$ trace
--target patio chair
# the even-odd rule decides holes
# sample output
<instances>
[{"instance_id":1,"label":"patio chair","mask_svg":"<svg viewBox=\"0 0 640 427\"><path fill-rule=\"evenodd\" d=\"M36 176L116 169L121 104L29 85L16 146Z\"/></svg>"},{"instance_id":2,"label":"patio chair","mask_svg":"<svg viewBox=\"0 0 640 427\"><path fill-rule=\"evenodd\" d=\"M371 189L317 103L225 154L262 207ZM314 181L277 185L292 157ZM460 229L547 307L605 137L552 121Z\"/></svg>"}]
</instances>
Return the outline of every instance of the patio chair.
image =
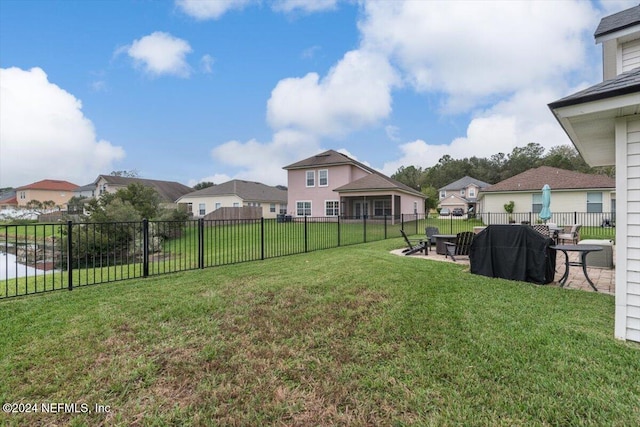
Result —
<instances>
[{"instance_id":1,"label":"patio chair","mask_svg":"<svg viewBox=\"0 0 640 427\"><path fill-rule=\"evenodd\" d=\"M421 239L409 239L404 230L400 230L401 233L408 247L402 251L406 255L410 255L418 252L423 251L426 256L428 253L428 243Z\"/></svg>"},{"instance_id":2,"label":"patio chair","mask_svg":"<svg viewBox=\"0 0 640 427\"><path fill-rule=\"evenodd\" d=\"M568 241L574 244L577 244L579 240L579 232L582 225L580 224L573 224L569 233L559 233L557 237L558 242L562 244Z\"/></svg>"},{"instance_id":3,"label":"patio chair","mask_svg":"<svg viewBox=\"0 0 640 427\"><path fill-rule=\"evenodd\" d=\"M436 244L436 239L434 235L440 234L439 229L440 228L434 227L426 227L425 229L425 233L427 238L427 242L428 242L430 246L432 246Z\"/></svg>"},{"instance_id":4,"label":"patio chair","mask_svg":"<svg viewBox=\"0 0 640 427\"><path fill-rule=\"evenodd\" d=\"M551 237L551 234L549 226L545 224L536 224L532 226L533 229L541 234L546 237Z\"/></svg>"},{"instance_id":5,"label":"patio chair","mask_svg":"<svg viewBox=\"0 0 640 427\"><path fill-rule=\"evenodd\" d=\"M455 257L458 256L469 256L470 248L473 239L476 234L470 231L466 231L457 233L456 237L455 242L445 242L446 248L445 258L450 256L453 261L457 261Z\"/></svg>"}]
</instances>

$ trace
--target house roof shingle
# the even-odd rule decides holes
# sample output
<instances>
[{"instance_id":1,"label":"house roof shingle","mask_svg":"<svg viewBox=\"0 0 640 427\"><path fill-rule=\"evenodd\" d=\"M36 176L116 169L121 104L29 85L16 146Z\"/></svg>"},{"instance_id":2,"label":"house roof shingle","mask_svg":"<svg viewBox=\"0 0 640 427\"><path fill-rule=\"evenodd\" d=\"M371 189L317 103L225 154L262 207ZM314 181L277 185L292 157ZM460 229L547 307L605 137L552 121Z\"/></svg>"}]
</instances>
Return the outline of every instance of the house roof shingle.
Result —
<instances>
[{"instance_id":1,"label":"house roof shingle","mask_svg":"<svg viewBox=\"0 0 640 427\"><path fill-rule=\"evenodd\" d=\"M549 184L553 190L585 189L606 188L615 189L615 179L604 175L593 175L546 166L530 169L522 173L509 178L481 190L481 193L523 191L540 191L545 184Z\"/></svg>"},{"instance_id":2,"label":"house roof shingle","mask_svg":"<svg viewBox=\"0 0 640 427\"><path fill-rule=\"evenodd\" d=\"M329 166L349 164L354 164L367 170L373 173L373 169L345 155L334 150L327 150L327 151L320 153L284 167L285 170L307 168L312 167Z\"/></svg>"},{"instance_id":3,"label":"house roof shingle","mask_svg":"<svg viewBox=\"0 0 640 427\"><path fill-rule=\"evenodd\" d=\"M595 32L594 36L597 38L613 32L621 30L640 23L640 5L622 11L606 17L602 18Z\"/></svg>"},{"instance_id":4,"label":"house roof shingle","mask_svg":"<svg viewBox=\"0 0 640 427\"><path fill-rule=\"evenodd\" d=\"M589 102L640 92L640 67L634 69L621 74L614 78L600 83L548 104L549 108L553 110L559 108Z\"/></svg>"},{"instance_id":5,"label":"house roof shingle","mask_svg":"<svg viewBox=\"0 0 640 427\"><path fill-rule=\"evenodd\" d=\"M9 190L4 192L0 193L0 204L11 205L17 205L17 194L16 190Z\"/></svg>"},{"instance_id":6,"label":"house roof shingle","mask_svg":"<svg viewBox=\"0 0 640 427\"><path fill-rule=\"evenodd\" d=\"M17 188L16 191L27 190L38 190L61 191L73 191L79 186L70 182L62 180L56 180L47 179L39 181Z\"/></svg>"},{"instance_id":7,"label":"house roof shingle","mask_svg":"<svg viewBox=\"0 0 640 427\"><path fill-rule=\"evenodd\" d=\"M227 182L209 187L186 194L185 197L219 196L230 195L236 195L246 201L253 201L276 202L287 203L287 191L276 187L272 187L258 182L239 180L232 180Z\"/></svg>"},{"instance_id":8,"label":"house roof shingle","mask_svg":"<svg viewBox=\"0 0 640 427\"><path fill-rule=\"evenodd\" d=\"M491 185L491 184L484 182L468 176L466 176L449 184L448 184L438 190L459 190L465 188L471 184L475 185L482 189L487 187Z\"/></svg>"},{"instance_id":9,"label":"house roof shingle","mask_svg":"<svg viewBox=\"0 0 640 427\"><path fill-rule=\"evenodd\" d=\"M77 192L87 191L94 190L96 189L96 185L93 183L91 183L86 185L80 186L74 190Z\"/></svg>"},{"instance_id":10,"label":"house roof shingle","mask_svg":"<svg viewBox=\"0 0 640 427\"><path fill-rule=\"evenodd\" d=\"M193 191L192 188L178 182L126 177L107 175L99 175L94 183L97 184L102 177L108 184L125 187L132 183L137 183L154 188L158 193L162 200L166 202L174 202L180 197Z\"/></svg>"},{"instance_id":11,"label":"house roof shingle","mask_svg":"<svg viewBox=\"0 0 640 427\"><path fill-rule=\"evenodd\" d=\"M324 152L284 167L285 170L296 169L302 169L314 167L323 167L343 165L353 165L366 171L371 174L337 188L333 190L339 192L358 191L369 191L394 189L406 192L421 197L425 197L422 193L398 181L383 174L368 166L334 150L328 150Z\"/></svg>"}]
</instances>

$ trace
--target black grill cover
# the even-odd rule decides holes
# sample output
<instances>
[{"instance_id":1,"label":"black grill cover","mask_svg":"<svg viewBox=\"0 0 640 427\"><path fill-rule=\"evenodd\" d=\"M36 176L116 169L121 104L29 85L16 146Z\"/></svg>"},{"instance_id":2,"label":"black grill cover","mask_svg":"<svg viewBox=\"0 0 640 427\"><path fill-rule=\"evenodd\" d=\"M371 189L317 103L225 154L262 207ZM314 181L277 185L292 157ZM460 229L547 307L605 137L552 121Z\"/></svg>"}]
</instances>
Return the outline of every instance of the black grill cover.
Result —
<instances>
[{"instance_id":1,"label":"black grill cover","mask_svg":"<svg viewBox=\"0 0 640 427\"><path fill-rule=\"evenodd\" d=\"M475 236L470 249L470 273L493 277L543 284L552 282L555 274L556 251L549 248L555 243L552 239L544 236L527 225L490 225Z\"/></svg>"}]
</instances>

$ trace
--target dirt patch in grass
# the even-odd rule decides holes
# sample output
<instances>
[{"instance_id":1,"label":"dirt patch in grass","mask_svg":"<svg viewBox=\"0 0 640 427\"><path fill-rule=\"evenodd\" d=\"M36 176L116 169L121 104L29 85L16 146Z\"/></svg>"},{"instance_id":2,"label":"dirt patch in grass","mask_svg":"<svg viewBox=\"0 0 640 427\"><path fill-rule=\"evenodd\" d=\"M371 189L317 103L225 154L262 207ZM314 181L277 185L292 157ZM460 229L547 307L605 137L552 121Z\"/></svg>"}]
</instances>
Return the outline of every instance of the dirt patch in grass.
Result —
<instances>
[{"instance_id":1,"label":"dirt patch in grass","mask_svg":"<svg viewBox=\"0 0 640 427\"><path fill-rule=\"evenodd\" d=\"M377 418L378 405L384 403L365 398L357 375L353 367L381 356L366 353L368 336L364 333L388 298L382 293L362 287L350 288L348 292L315 293L303 287L289 287L281 291L249 292L238 296L237 305L219 318L220 354L206 366L211 373L211 379L219 378L225 381L213 387L217 392L215 399L218 403L232 400L236 403L227 409L232 412L219 411L220 421L230 420L239 415L236 411L255 412L256 422L268 414L286 425L306 425L358 423L365 424L383 420ZM396 421L403 418L400 414L396 414Z\"/></svg>"}]
</instances>

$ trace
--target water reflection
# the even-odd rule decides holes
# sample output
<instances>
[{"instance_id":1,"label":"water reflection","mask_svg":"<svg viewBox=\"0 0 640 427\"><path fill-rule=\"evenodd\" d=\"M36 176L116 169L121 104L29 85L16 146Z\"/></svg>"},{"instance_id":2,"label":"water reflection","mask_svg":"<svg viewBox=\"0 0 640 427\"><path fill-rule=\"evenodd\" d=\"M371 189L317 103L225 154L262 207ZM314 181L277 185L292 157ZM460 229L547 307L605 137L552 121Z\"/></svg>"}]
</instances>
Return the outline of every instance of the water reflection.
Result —
<instances>
[{"instance_id":1,"label":"water reflection","mask_svg":"<svg viewBox=\"0 0 640 427\"><path fill-rule=\"evenodd\" d=\"M16 256L12 254L0 252L0 281L3 280L21 277L32 276L39 274L43 274L43 272L18 262Z\"/></svg>"}]
</instances>

